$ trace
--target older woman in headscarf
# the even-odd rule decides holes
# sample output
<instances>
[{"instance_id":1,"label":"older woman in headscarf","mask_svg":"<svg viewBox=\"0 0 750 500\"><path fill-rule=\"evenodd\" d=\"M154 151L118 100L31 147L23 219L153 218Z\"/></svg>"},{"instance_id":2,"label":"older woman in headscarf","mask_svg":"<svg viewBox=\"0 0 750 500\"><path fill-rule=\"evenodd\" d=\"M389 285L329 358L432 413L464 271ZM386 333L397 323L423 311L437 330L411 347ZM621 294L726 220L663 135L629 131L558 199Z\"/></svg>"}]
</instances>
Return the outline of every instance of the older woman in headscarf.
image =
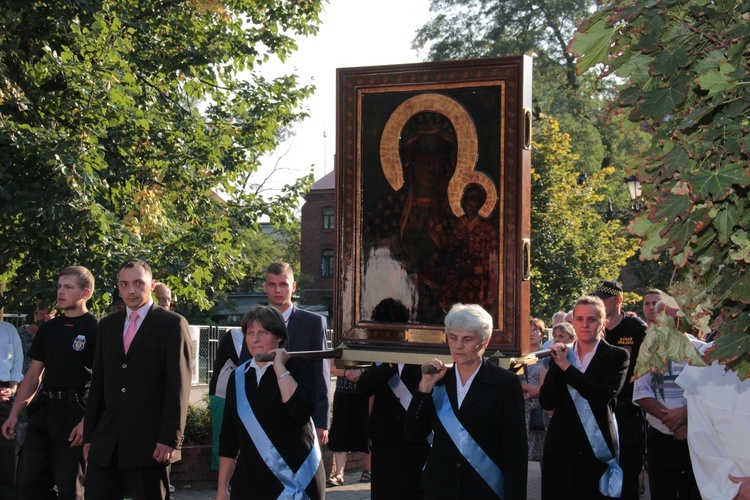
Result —
<instances>
[{"instance_id":1,"label":"older woman in headscarf","mask_svg":"<svg viewBox=\"0 0 750 500\"><path fill-rule=\"evenodd\" d=\"M447 341L454 364L450 368L436 358L425 363L423 371L431 369L437 373L424 373L408 410L405 423L406 438L418 443L434 431L433 445L426 463L421 483L426 498L499 498L509 500L526 498L527 462L527 446L523 396L520 382L515 375L484 360L483 354L490 341L493 321L491 315L479 305L455 304L444 319Z\"/></svg>"},{"instance_id":2,"label":"older woman in headscarf","mask_svg":"<svg viewBox=\"0 0 750 500\"><path fill-rule=\"evenodd\" d=\"M285 349L288 339L285 323L280 313L271 307L258 306L245 314L241 326L248 349L253 358L238 367L229 381L219 450L220 460L217 500L227 499L230 483L233 498L315 498L325 498L325 474L315 428L311 420L315 405L315 391L313 370L309 362L301 357L290 358ZM264 353L275 353L274 361L256 361L255 356Z\"/></svg>"}]
</instances>

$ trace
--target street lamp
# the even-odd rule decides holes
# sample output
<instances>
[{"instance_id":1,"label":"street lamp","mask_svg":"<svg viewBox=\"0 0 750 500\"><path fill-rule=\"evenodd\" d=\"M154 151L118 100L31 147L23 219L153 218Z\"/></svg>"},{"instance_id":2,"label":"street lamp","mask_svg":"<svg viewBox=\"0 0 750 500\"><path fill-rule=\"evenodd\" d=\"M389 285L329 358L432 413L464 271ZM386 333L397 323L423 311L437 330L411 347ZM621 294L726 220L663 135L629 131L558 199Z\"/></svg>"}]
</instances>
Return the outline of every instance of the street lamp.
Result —
<instances>
[{"instance_id":1,"label":"street lamp","mask_svg":"<svg viewBox=\"0 0 750 500\"><path fill-rule=\"evenodd\" d=\"M630 196L632 203L632 210L638 212L641 208L641 204L639 200L642 194L641 183L635 175L632 175L624 179L624 181L628 187Z\"/></svg>"},{"instance_id":2,"label":"street lamp","mask_svg":"<svg viewBox=\"0 0 750 500\"><path fill-rule=\"evenodd\" d=\"M615 210L611 200L607 199L607 208L605 212L601 212L604 222L609 222L617 218L622 214L630 215L631 212L638 212L642 209L642 205L639 200L642 195L641 183L635 175L632 175L624 179L624 182L628 188L631 201L630 211L624 210ZM579 186L583 185L588 181L588 177L585 172L581 172L576 181Z\"/></svg>"}]
</instances>

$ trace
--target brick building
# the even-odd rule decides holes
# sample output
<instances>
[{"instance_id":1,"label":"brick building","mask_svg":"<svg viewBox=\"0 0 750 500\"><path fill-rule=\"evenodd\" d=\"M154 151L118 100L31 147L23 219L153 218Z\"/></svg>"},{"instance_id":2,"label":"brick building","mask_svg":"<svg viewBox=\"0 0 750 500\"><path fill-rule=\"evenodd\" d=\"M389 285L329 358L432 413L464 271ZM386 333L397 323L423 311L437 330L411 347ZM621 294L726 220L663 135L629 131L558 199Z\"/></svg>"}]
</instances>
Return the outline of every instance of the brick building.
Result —
<instances>
[{"instance_id":1,"label":"brick building","mask_svg":"<svg viewBox=\"0 0 750 500\"><path fill-rule=\"evenodd\" d=\"M321 305L327 307L331 318L333 307L335 232L335 213L334 172L331 172L314 183L310 191L305 197L305 202L301 210L301 273L312 278L312 282L297 291L301 297L301 302L307 305Z\"/></svg>"}]
</instances>

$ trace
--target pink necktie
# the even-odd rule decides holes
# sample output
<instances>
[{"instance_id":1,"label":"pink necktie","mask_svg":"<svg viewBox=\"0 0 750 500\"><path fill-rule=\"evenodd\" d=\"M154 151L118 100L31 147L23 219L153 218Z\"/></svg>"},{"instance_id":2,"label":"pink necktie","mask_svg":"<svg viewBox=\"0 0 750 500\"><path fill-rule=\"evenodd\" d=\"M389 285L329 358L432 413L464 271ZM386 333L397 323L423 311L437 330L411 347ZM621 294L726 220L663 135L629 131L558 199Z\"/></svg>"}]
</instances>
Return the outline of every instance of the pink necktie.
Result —
<instances>
[{"instance_id":1,"label":"pink necktie","mask_svg":"<svg viewBox=\"0 0 750 500\"><path fill-rule=\"evenodd\" d=\"M126 355L128 351L133 339L136 334L137 330L137 321L139 317L138 313L135 310L131 315L129 324L124 336L123 340L124 344L124 350Z\"/></svg>"}]
</instances>

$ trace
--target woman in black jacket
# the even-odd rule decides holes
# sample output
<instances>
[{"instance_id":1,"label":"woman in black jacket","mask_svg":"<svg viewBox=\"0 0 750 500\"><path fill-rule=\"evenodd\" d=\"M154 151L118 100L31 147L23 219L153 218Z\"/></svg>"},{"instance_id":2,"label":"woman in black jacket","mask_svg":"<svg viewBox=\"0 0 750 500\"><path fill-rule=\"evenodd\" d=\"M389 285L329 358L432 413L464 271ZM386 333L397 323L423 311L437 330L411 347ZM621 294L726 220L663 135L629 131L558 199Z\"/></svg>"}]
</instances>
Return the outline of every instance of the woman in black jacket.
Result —
<instances>
[{"instance_id":1,"label":"woman in black jacket","mask_svg":"<svg viewBox=\"0 0 750 500\"><path fill-rule=\"evenodd\" d=\"M242 328L249 351L253 358L236 369L228 384L226 404L220 441L220 466L216 500L227 500L230 482L233 498L251 498L266 499L307 497L314 499L325 497L325 474L316 432L311 419L315 406L315 380L311 363L300 357L290 358L285 349L288 337L283 318L274 308L259 306L249 311L242 320ZM276 355L274 361L256 362L255 355L272 352Z\"/></svg>"},{"instance_id":2,"label":"woman in black jacket","mask_svg":"<svg viewBox=\"0 0 750 500\"><path fill-rule=\"evenodd\" d=\"M591 499L612 497L619 498L622 484L622 473L617 462L617 432L613 416L616 398L624 383L630 357L626 350L609 344L603 339L606 320L604 305L599 297L585 296L578 299L574 308L573 323L577 339L573 347L568 348L566 344L556 343L550 346L552 360L540 391L540 404L546 410L554 410L545 441L542 469L542 496L544 500L579 498Z\"/></svg>"}]
</instances>

